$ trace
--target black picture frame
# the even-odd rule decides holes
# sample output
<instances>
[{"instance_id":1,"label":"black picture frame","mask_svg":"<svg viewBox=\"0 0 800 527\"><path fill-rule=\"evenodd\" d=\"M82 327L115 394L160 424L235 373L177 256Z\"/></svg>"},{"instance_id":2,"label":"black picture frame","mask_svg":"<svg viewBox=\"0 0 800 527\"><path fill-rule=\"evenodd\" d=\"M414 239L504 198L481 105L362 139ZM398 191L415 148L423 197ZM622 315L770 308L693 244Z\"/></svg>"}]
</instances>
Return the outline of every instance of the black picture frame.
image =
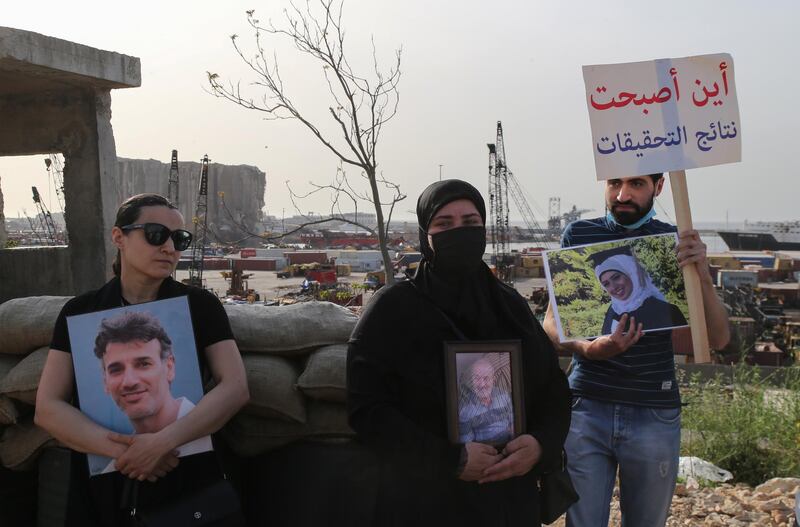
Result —
<instances>
[{"instance_id":1,"label":"black picture frame","mask_svg":"<svg viewBox=\"0 0 800 527\"><path fill-rule=\"evenodd\" d=\"M499 340L494 341L448 341L444 343L447 409L448 438L452 444L464 444L471 441L483 443L502 448L510 440L525 432L525 419L521 353L521 340Z\"/></svg>"}]
</instances>

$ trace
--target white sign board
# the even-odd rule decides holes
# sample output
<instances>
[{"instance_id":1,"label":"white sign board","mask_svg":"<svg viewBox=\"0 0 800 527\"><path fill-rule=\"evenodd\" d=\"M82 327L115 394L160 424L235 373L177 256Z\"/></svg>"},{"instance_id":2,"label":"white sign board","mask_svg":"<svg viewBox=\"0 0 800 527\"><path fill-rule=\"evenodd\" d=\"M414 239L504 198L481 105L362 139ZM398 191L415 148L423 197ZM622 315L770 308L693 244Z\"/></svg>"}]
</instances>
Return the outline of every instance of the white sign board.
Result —
<instances>
[{"instance_id":1,"label":"white sign board","mask_svg":"<svg viewBox=\"0 0 800 527\"><path fill-rule=\"evenodd\" d=\"M688 169L741 161L741 128L734 79L733 60L729 54L708 55L620 64L584 66L583 71L592 135L592 143L598 180Z\"/></svg>"}]
</instances>

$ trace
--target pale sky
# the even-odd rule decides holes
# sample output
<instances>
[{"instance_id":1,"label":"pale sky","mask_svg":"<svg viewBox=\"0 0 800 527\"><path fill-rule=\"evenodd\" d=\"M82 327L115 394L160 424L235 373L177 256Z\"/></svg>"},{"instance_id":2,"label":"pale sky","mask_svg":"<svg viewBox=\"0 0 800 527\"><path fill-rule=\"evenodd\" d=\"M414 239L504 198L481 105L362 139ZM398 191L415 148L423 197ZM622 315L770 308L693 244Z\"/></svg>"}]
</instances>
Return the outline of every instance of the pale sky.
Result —
<instances>
[{"instance_id":1,"label":"pale sky","mask_svg":"<svg viewBox=\"0 0 800 527\"><path fill-rule=\"evenodd\" d=\"M394 48L403 47L399 114L386 125L378 149L379 168L409 196L399 207L398 215L410 217L421 189L440 176L465 179L485 193L488 183L488 142L494 142L496 121L503 121L508 164L527 193L541 223L551 196L561 196L562 212L572 205L603 212L602 185L596 181L581 66L725 52L733 55L741 120L742 162L687 171L692 212L696 222L733 220L798 220L797 204L800 187L796 145L790 145L799 115L794 99L800 79L796 62L800 1L716 1L676 0L666 3L631 1L427 1L345 0L346 51L354 65L370 64L369 35L374 36L380 61L388 67ZM168 160L174 147L182 160L199 160L206 152L215 163L255 165L267 173L266 210L271 214L294 213L284 181L303 191L307 181L329 182L338 162L296 121L272 121L205 93L207 70L244 83L251 81L227 38L235 32L245 47L253 43L244 10L255 8L259 19L278 18L287 1L75 1L3 2L0 25L24 29L138 57L142 63L142 87L112 91L113 124L118 157ZM273 39L285 84L296 104L315 120L329 119L321 67L300 58L293 48ZM41 158L0 160L6 216L15 216L23 207L31 213L30 185L37 184L46 198L46 175ZM326 210L326 199L303 203L303 212ZM674 219L670 192L659 201ZM659 207L659 219L670 219ZM519 218L512 206L512 220Z\"/></svg>"}]
</instances>

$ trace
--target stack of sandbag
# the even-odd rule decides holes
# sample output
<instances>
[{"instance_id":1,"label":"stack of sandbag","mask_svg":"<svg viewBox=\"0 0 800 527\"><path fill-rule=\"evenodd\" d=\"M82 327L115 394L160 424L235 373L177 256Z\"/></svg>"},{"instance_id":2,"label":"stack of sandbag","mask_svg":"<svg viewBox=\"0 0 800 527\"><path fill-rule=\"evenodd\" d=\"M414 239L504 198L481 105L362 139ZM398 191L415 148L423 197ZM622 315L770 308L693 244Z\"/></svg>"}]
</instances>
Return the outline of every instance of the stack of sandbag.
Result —
<instances>
[{"instance_id":1,"label":"stack of sandbag","mask_svg":"<svg viewBox=\"0 0 800 527\"><path fill-rule=\"evenodd\" d=\"M55 321L61 309L70 297L49 296L12 299L0 305L0 465L13 470L25 470L33 467L42 449L55 443L52 437L32 422L38 384L47 354Z\"/></svg>"},{"instance_id":2,"label":"stack of sandbag","mask_svg":"<svg viewBox=\"0 0 800 527\"><path fill-rule=\"evenodd\" d=\"M252 456L300 440L341 440L355 435L348 425L345 405L345 377L346 343L357 321L357 317L345 308L328 302L306 302L287 306L225 305L247 372L251 402L223 429L223 436L234 451L241 456Z\"/></svg>"},{"instance_id":3,"label":"stack of sandbag","mask_svg":"<svg viewBox=\"0 0 800 527\"><path fill-rule=\"evenodd\" d=\"M346 343L358 319L346 308L327 302L307 302L288 306L232 305L225 306L247 373L251 402L222 430L222 435L237 454L251 456L300 440L340 440L353 437L344 408ZM52 438L32 423L36 392L57 315L69 297L29 297L10 300L0 306L0 465L19 470L30 467L42 449L54 443Z\"/></svg>"}]
</instances>

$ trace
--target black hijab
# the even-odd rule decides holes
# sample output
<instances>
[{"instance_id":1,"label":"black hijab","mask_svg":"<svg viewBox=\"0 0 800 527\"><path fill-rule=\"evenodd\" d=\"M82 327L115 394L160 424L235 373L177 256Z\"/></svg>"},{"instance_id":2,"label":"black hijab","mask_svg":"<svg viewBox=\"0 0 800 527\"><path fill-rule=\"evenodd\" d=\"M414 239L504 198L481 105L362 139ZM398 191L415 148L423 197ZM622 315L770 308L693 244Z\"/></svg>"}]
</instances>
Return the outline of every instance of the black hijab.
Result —
<instances>
[{"instance_id":1,"label":"black hijab","mask_svg":"<svg viewBox=\"0 0 800 527\"><path fill-rule=\"evenodd\" d=\"M418 199L417 206L420 246L423 256L414 279L415 285L449 316L464 334L470 338L488 339L496 335L499 324L498 316L497 296L493 290L501 285L486 265L482 263L469 275L458 279L438 273L433 264L434 252L428 241L428 228L437 211L449 203L461 199L467 199L475 205L485 225L486 221L486 210L483 198L475 187L464 181L452 179L433 183L424 190Z\"/></svg>"},{"instance_id":2,"label":"black hijab","mask_svg":"<svg viewBox=\"0 0 800 527\"><path fill-rule=\"evenodd\" d=\"M430 262L433 258L433 251L428 243L427 230L437 211L450 202L461 199L466 199L474 203L484 223L486 225L486 212L484 200L477 189L469 183L460 180L450 179L431 184L419 196L416 209L419 228L419 235L421 251L425 259Z\"/></svg>"}]
</instances>

